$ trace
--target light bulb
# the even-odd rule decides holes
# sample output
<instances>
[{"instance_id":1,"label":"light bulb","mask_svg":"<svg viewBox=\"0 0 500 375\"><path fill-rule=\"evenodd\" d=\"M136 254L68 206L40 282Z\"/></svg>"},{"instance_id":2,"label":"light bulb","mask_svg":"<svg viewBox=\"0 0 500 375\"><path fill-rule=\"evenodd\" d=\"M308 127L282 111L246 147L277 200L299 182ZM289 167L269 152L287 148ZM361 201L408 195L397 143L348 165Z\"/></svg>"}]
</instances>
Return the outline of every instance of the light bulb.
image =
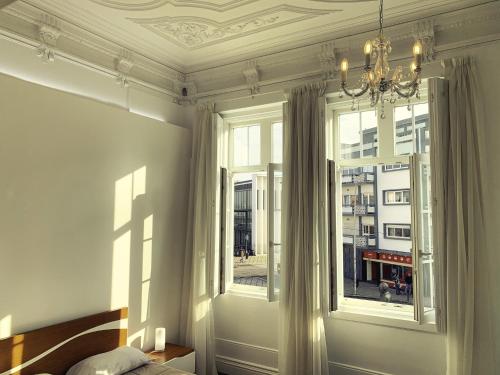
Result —
<instances>
[{"instance_id":1,"label":"light bulb","mask_svg":"<svg viewBox=\"0 0 500 375\"><path fill-rule=\"evenodd\" d=\"M414 62L412 62L410 68L412 73L414 73L416 71L417 67L416 63Z\"/></svg>"},{"instance_id":2,"label":"light bulb","mask_svg":"<svg viewBox=\"0 0 500 375\"><path fill-rule=\"evenodd\" d=\"M367 40L364 46L364 54L367 55L371 54L372 50L372 45L371 41Z\"/></svg>"},{"instance_id":3,"label":"light bulb","mask_svg":"<svg viewBox=\"0 0 500 375\"><path fill-rule=\"evenodd\" d=\"M348 61L345 57L341 62L341 78L343 83L345 83L347 80Z\"/></svg>"},{"instance_id":4,"label":"light bulb","mask_svg":"<svg viewBox=\"0 0 500 375\"><path fill-rule=\"evenodd\" d=\"M345 57L341 62L341 71L343 72L347 72L348 68L348 61Z\"/></svg>"},{"instance_id":5,"label":"light bulb","mask_svg":"<svg viewBox=\"0 0 500 375\"><path fill-rule=\"evenodd\" d=\"M421 55L422 53L422 46L421 42L417 40L414 45L413 48L413 52L414 56Z\"/></svg>"}]
</instances>

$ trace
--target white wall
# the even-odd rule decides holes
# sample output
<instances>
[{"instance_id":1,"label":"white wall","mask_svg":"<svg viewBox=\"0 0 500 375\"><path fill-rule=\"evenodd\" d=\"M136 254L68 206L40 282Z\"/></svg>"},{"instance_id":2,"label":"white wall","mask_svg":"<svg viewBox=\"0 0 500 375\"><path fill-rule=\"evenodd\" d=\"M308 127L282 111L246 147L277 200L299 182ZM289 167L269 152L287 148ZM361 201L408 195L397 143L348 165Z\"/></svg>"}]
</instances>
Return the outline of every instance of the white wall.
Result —
<instances>
[{"instance_id":1,"label":"white wall","mask_svg":"<svg viewBox=\"0 0 500 375\"><path fill-rule=\"evenodd\" d=\"M129 305L129 332L135 345L141 345L141 337L145 339L144 348L152 347L155 327L165 326L168 340L176 340L178 335L181 273L185 238L185 214L187 206L188 170L191 143L189 130L134 114L121 108L23 81L4 75L0 75L0 241L0 335L5 336L62 321ZM182 118L182 114L171 112L172 118ZM152 241L148 234L152 219Z\"/></svg>"},{"instance_id":2,"label":"white wall","mask_svg":"<svg viewBox=\"0 0 500 375\"><path fill-rule=\"evenodd\" d=\"M488 248L480 249L479 268L484 271L477 273L476 332L475 344L476 358L473 373L479 375L500 375L500 363L495 367L491 366L491 354L500 359L500 346L492 341L491 336L500 338L500 284L497 276L500 259L498 232L500 225L500 169L494 166L500 165L500 108L498 104L498 88L500 84L498 65L500 58L500 42L488 45L454 53L475 55L484 95L482 99L485 107L485 125L487 129L486 153L491 166L488 170L490 192L488 196L489 203L486 218ZM337 319L326 319L328 352L332 372L336 375L365 375L369 374L396 375L445 375L446 357L444 337L439 335ZM249 374L272 374L277 366L277 304L249 298L227 295L216 298L215 306L215 327L220 369L230 375Z\"/></svg>"}]
</instances>

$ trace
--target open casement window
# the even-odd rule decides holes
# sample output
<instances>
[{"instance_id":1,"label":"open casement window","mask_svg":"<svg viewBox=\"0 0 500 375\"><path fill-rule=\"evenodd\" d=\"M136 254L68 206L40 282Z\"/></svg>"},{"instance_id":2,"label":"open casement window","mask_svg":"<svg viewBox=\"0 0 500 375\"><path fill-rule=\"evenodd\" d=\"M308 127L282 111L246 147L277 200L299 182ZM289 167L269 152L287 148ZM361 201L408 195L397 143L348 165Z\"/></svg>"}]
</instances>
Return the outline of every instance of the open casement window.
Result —
<instances>
[{"instance_id":1,"label":"open casement window","mask_svg":"<svg viewBox=\"0 0 500 375\"><path fill-rule=\"evenodd\" d=\"M268 164L268 206L267 217L268 253L268 288L267 292L269 301L275 301L280 289L281 251L281 219L282 175L282 164Z\"/></svg>"},{"instance_id":2,"label":"open casement window","mask_svg":"<svg viewBox=\"0 0 500 375\"><path fill-rule=\"evenodd\" d=\"M434 323L437 309L435 292L436 288L432 239L432 195L429 158L430 146L430 123L428 105L424 100L417 103L403 106L386 104L386 118L382 119L377 114L375 109L360 105L359 111L354 112L340 104L331 105L332 144L328 166L330 301L330 310L417 322L421 324Z\"/></svg>"},{"instance_id":3,"label":"open casement window","mask_svg":"<svg viewBox=\"0 0 500 375\"><path fill-rule=\"evenodd\" d=\"M219 289L221 293L233 293L267 299L273 301L277 300L280 283L281 222L282 158L282 137L281 106L279 112L268 117L246 116L224 120L224 126L227 133L228 155L227 169L221 171L221 194L220 211L226 216L221 218L219 248L223 255L220 259L219 278L220 282Z\"/></svg>"}]
</instances>

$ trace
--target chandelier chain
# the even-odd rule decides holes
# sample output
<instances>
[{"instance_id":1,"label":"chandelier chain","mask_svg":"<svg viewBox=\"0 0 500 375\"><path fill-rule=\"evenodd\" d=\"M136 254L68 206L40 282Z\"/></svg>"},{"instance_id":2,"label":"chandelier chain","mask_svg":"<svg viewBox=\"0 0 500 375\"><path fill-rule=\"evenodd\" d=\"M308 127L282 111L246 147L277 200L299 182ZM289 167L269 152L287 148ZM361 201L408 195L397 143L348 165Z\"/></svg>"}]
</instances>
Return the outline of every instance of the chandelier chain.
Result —
<instances>
[{"instance_id":1,"label":"chandelier chain","mask_svg":"<svg viewBox=\"0 0 500 375\"><path fill-rule=\"evenodd\" d=\"M383 0L380 0L379 13L379 35L381 36L383 33Z\"/></svg>"}]
</instances>

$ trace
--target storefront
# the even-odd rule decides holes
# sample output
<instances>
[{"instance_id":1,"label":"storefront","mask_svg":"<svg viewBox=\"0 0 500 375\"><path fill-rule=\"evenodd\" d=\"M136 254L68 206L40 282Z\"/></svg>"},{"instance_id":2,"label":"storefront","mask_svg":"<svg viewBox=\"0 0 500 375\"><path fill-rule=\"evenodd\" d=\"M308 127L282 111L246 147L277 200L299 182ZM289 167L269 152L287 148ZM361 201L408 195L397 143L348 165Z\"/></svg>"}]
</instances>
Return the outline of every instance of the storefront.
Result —
<instances>
[{"instance_id":1,"label":"storefront","mask_svg":"<svg viewBox=\"0 0 500 375\"><path fill-rule=\"evenodd\" d=\"M363 260L366 264L366 279L377 284L383 282L387 283L390 287L394 287L395 282L394 281L393 275L398 275L402 287L405 286L405 276L408 274L412 274L412 256L394 254L372 251L363 251Z\"/></svg>"}]
</instances>

